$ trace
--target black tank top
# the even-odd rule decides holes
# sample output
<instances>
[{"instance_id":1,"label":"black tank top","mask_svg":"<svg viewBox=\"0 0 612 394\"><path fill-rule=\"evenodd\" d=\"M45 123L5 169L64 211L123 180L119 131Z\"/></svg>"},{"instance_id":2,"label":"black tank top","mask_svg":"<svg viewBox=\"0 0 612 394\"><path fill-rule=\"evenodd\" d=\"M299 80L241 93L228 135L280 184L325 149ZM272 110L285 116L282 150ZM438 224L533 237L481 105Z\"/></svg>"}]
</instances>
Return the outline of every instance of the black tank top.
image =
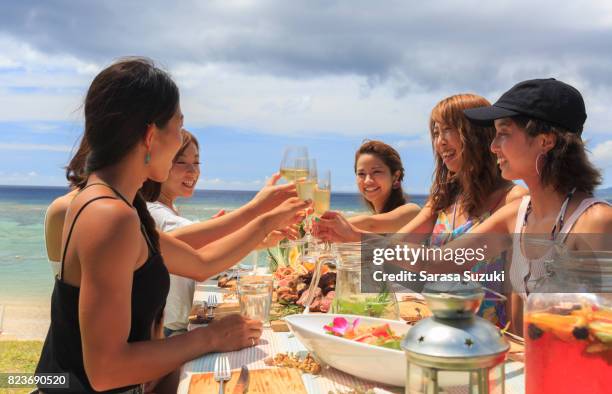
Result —
<instances>
[{"instance_id":1,"label":"black tank top","mask_svg":"<svg viewBox=\"0 0 612 394\"><path fill-rule=\"evenodd\" d=\"M117 199L109 196L100 196L86 202L77 213L72 223L64 248L60 271L60 275L56 278L51 300L51 324L44 343L40 359L36 369L36 373L69 373L70 388L58 390L44 389L44 392L94 392L85 373L81 340L78 308L80 288L71 285L63 281L64 260L71 234L79 215L88 204L100 199ZM169 289L169 274L161 256L152 243L141 223L141 228L148 245L149 256L146 262L134 272L131 296L131 328L127 342L133 342L150 340L152 325L156 317L163 309ZM104 393L115 393L137 388L137 385L108 390ZM98 184L110 187L114 193L131 207L133 207L124 197L107 184Z\"/></svg>"}]
</instances>

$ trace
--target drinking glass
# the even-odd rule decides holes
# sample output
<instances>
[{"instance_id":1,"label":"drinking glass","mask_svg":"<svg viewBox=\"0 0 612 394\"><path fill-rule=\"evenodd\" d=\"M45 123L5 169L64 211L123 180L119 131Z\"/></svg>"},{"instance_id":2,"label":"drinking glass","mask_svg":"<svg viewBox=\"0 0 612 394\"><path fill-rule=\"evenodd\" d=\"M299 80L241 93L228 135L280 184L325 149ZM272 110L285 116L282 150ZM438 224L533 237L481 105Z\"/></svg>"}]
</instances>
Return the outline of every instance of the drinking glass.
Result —
<instances>
[{"instance_id":1,"label":"drinking glass","mask_svg":"<svg viewBox=\"0 0 612 394\"><path fill-rule=\"evenodd\" d=\"M308 161L308 151L306 147L302 146L289 146L284 149L283 157L280 166L280 171L281 175L287 182L291 182L297 179L305 177L308 175L307 161L305 164L304 160Z\"/></svg>"},{"instance_id":2,"label":"drinking glass","mask_svg":"<svg viewBox=\"0 0 612 394\"><path fill-rule=\"evenodd\" d=\"M315 159L297 159L297 163L296 166L300 168L308 168L307 176L296 179L295 183L296 185L296 191L300 199L314 201L314 193L317 183L317 165ZM312 242L311 229L311 215L307 215L303 222L305 234L303 238L308 242Z\"/></svg>"},{"instance_id":3,"label":"drinking glass","mask_svg":"<svg viewBox=\"0 0 612 394\"><path fill-rule=\"evenodd\" d=\"M263 321L264 326L269 326L273 287L273 276L269 275L258 275L254 276L245 276L238 279L237 289L240 307L240 314L251 319Z\"/></svg>"},{"instance_id":4,"label":"drinking glass","mask_svg":"<svg viewBox=\"0 0 612 394\"><path fill-rule=\"evenodd\" d=\"M324 170L319 176L317 181L317 185L314 192L314 211L316 216L321 216L330 209L331 185L331 174L330 170Z\"/></svg>"},{"instance_id":5,"label":"drinking glass","mask_svg":"<svg viewBox=\"0 0 612 394\"><path fill-rule=\"evenodd\" d=\"M299 198L303 200L314 200L314 192L316 188L317 182L317 170L316 159L296 159L296 168L306 168L307 172L305 176L301 177L295 179L296 185L296 190Z\"/></svg>"},{"instance_id":6,"label":"drinking glass","mask_svg":"<svg viewBox=\"0 0 612 394\"><path fill-rule=\"evenodd\" d=\"M320 173L322 174L318 177L317 186L315 189L314 196L314 214L318 217L322 216L324 213L330 209L331 189L331 174L330 170L326 170ZM322 244L322 252L326 253L330 251L330 246L327 242Z\"/></svg>"}]
</instances>

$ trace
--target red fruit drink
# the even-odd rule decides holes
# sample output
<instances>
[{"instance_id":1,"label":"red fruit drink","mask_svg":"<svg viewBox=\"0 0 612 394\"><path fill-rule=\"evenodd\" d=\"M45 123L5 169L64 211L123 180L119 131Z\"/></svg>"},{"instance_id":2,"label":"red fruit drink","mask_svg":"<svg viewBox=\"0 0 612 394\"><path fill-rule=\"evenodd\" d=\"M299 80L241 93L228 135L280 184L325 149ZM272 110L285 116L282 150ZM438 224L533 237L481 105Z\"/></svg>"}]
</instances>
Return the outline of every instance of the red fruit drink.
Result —
<instances>
[{"instance_id":1,"label":"red fruit drink","mask_svg":"<svg viewBox=\"0 0 612 394\"><path fill-rule=\"evenodd\" d=\"M528 313L525 318L526 360L526 394L612 394L612 320L607 321L608 317L593 311L577 310L568 315L563 315L547 312Z\"/></svg>"}]
</instances>

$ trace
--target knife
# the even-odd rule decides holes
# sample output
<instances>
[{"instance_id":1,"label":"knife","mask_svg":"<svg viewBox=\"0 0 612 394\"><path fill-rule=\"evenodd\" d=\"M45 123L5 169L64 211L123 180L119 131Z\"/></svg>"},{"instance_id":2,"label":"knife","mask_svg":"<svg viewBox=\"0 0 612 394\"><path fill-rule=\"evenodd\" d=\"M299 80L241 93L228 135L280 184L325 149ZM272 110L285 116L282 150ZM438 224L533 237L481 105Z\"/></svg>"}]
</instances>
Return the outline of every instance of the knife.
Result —
<instances>
[{"instance_id":1,"label":"knife","mask_svg":"<svg viewBox=\"0 0 612 394\"><path fill-rule=\"evenodd\" d=\"M235 386L233 390L232 394L243 394L247 393L249 382L249 371L247 367L248 366L242 366L238 381Z\"/></svg>"}]
</instances>

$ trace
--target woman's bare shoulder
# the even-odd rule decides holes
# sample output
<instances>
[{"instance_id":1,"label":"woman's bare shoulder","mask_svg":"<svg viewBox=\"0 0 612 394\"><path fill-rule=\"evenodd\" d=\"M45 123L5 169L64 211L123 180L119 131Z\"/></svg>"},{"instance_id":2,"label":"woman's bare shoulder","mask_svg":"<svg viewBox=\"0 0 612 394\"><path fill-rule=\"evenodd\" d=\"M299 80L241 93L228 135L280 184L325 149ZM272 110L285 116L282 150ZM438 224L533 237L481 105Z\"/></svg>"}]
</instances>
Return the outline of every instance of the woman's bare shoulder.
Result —
<instances>
[{"instance_id":1,"label":"woman's bare shoulder","mask_svg":"<svg viewBox=\"0 0 612 394\"><path fill-rule=\"evenodd\" d=\"M529 194L529 190L524 187L519 185L514 185L506 195L505 200L505 204L507 204L513 201L523 199L521 198Z\"/></svg>"},{"instance_id":2,"label":"woman's bare shoulder","mask_svg":"<svg viewBox=\"0 0 612 394\"><path fill-rule=\"evenodd\" d=\"M79 211L87 204L87 206L79 215L78 220L80 228L88 232L92 231L90 237L97 238L107 233L107 235L118 234L127 234L135 228L138 229L140 225L140 221L136 210L121 200L111 193L102 193L88 190L75 197L69 209L66 219L72 222ZM96 200L90 203L93 200L100 197L105 197Z\"/></svg>"},{"instance_id":3,"label":"woman's bare shoulder","mask_svg":"<svg viewBox=\"0 0 612 394\"><path fill-rule=\"evenodd\" d=\"M517 199L502 206L494 212L489 217L476 227L473 232L496 233L510 233L512 232L516 222L516 217L521 203L521 199Z\"/></svg>"},{"instance_id":4,"label":"woman's bare shoulder","mask_svg":"<svg viewBox=\"0 0 612 394\"><path fill-rule=\"evenodd\" d=\"M577 221L573 231L580 233L612 233L612 206L602 203L594 204L587 208Z\"/></svg>"},{"instance_id":5,"label":"woman's bare shoulder","mask_svg":"<svg viewBox=\"0 0 612 394\"><path fill-rule=\"evenodd\" d=\"M407 203L398 207L393 211L396 211L402 214L418 213L421 209L421 208L418 204L414 203Z\"/></svg>"},{"instance_id":6,"label":"woman's bare shoulder","mask_svg":"<svg viewBox=\"0 0 612 394\"><path fill-rule=\"evenodd\" d=\"M62 223L66 213L75 195L73 191L57 198L51 202L47 209L46 213L47 221L50 222L54 222L61 219Z\"/></svg>"}]
</instances>

